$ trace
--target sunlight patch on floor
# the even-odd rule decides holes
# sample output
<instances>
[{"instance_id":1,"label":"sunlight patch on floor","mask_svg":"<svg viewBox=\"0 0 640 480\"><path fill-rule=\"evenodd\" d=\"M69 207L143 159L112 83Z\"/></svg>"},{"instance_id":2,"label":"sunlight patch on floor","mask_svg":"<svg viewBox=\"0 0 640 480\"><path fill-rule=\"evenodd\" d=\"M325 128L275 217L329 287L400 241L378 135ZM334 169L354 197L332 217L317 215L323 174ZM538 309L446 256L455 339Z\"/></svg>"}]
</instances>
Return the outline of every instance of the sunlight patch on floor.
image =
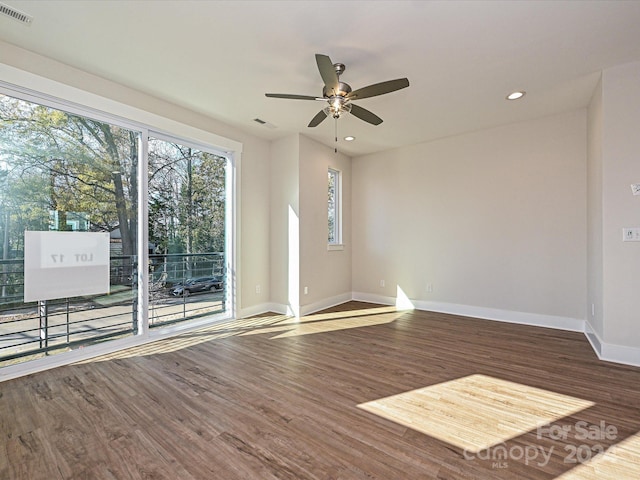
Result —
<instances>
[{"instance_id":1,"label":"sunlight patch on floor","mask_svg":"<svg viewBox=\"0 0 640 480\"><path fill-rule=\"evenodd\" d=\"M605 452L584 463L583 462L567 472L556 478L556 480L591 480L614 479L640 479L640 432L612 446Z\"/></svg>"},{"instance_id":2,"label":"sunlight patch on floor","mask_svg":"<svg viewBox=\"0 0 640 480\"><path fill-rule=\"evenodd\" d=\"M292 337L350 329L391 323L404 314L401 312L397 312L390 314L381 314L373 316L361 317L323 321L318 321L311 323L302 322L294 329L272 337L274 339Z\"/></svg>"},{"instance_id":3,"label":"sunlight patch on floor","mask_svg":"<svg viewBox=\"0 0 640 480\"><path fill-rule=\"evenodd\" d=\"M288 317L282 316L283 320L279 321L274 325L295 325L326 320L330 320L350 318L376 315L386 313L393 313L399 310L394 306L385 306L383 307L377 307L354 310L320 313L312 314L297 318L295 317Z\"/></svg>"},{"instance_id":4,"label":"sunlight patch on floor","mask_svg":"<svg viewBox=\"0 0 640 480\"><path fill-rule=\"evenodd\" d=\"M276 339L342 330L391 323L404 314L394 306L346 311L313 314L298 318L290 317L276 323L271 327L261 328L242 333L241 335L253 335L280 332L285 332L270 338Z\"/></svg>"},{"instance_id":5,"label":"sunlight patch on floor","mask_svg":"<svg viewBox=\"0 0 640 480\"><path fill-rule=\"evenodd\" d=\"M176 335L176 336L94 358L79 363L86 363L144 356L173 352L214 340L238 336L279 333L285 332L270 338L274 339L348 329L390 323L403 314L397 311L396 307L390 306L346 311L314 314L298 318L277 314L224 321L208 327Z\"/></svg>"},{"instance_id":6,"label":"sunlight patch on floor","mask_svg":"<svg viewBox=\"0 0 640 480\"><path fill-rule=\"evenodd\" d=\"M78 363L86 363L160 354L174 352L210 341L235 336L251 330L274 324L287 317L283 315L275 315L271 316L255 317L243 319L237 319L220 322L205 328L179 334L169 338L155 341L139 346L130 348L84 361Z\"/></svg>"},{"instance_id":7,"label":"sunlight patch on floor","mask_svg":"<svg viewBox=\"0 0 640 480\"><path fill-rule=\"evenodd\" d=\"M477 452L533 430L541 425L549 423L593 406L593 402L483 375L477 374L357 405L362 409L471 452Z\"/></svg>"}]
</instances>

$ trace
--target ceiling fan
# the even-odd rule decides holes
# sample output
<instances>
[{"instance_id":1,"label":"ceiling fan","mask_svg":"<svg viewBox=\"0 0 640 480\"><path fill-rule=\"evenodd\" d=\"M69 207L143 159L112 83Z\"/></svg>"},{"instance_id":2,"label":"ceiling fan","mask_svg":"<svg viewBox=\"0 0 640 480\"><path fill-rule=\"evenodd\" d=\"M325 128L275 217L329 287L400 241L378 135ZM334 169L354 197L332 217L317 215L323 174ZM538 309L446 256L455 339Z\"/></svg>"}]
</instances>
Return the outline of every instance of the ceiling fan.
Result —
<instances>
[{"instance_id":1,"label":"ceiling fan","mask_svg":"<svg viewBox=\"0 0 640 480\"><path fill-rule=\"evenodd\" d=\"M318 125L328 116L338 119L345 113L349 113L364 121L373 125L378 125L384 121L372 112L351 102L353 101L376 96L393 92L409 86L408 78L404 78L382 82L354 90L347 83L341 82L339 78L346 68L344 64L338 63L333 64L328 55L316 54L316 62L324 84L322 97L288 94L266 93L266 97L289 99L321 101L326 101L329 105L315 115L307 127L314 127Z\"/></svg>"}]
</instances>

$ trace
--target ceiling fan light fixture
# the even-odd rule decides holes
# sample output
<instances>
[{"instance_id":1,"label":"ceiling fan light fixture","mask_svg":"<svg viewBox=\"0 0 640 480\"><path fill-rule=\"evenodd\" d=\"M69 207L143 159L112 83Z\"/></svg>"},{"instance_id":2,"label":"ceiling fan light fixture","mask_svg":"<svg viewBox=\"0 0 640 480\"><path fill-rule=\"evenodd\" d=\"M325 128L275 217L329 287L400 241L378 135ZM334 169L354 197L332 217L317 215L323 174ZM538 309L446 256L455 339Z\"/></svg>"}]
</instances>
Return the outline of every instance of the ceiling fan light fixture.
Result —
<instances>
[{"instance_id":1,"label":"ceiling fan light fixture","mask_svg":"<svg viewBox=\"0 0 640 480\"><path fill-rule=\"evenodd\" d=\"M523 98L526 93L525 91L521 90L517 91L516 91L509 93L506 97L507 100L517 100Z\"/></svg>"},{"instance_id":2,"label":"ceiling fan light fixture","mask_svg":"<svg viewBox=\"0 0 640 480\"><path fill-rule=\"evenodd\" d=\"M338 119L344 114L351 112L351 105L343 102L337 101L333 101L327 106L323 110L327 116Z\"/></svg>"}]
</instances>

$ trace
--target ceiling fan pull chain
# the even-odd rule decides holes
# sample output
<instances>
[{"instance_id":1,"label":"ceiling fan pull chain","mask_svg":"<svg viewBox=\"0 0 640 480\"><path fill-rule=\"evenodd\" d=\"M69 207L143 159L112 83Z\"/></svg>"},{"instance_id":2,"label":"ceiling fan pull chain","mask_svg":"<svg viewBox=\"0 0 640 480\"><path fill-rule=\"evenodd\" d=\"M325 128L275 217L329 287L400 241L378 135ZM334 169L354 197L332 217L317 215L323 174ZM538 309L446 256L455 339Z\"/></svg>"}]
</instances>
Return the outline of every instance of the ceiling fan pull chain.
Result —
<instances>
[{"instance_id":1,"label":"ceiling fan pull chain","mask_svg":"<svg viewBox=\"0 0 640 480\"><path fill-rule=\"evenodd\" d=\"M339 153L338 152L337 146L338 140L338 118L336 117L334 121L335 121L335 141L336 145L334 151L335 154Z\"/></svg>"}]
</instances>

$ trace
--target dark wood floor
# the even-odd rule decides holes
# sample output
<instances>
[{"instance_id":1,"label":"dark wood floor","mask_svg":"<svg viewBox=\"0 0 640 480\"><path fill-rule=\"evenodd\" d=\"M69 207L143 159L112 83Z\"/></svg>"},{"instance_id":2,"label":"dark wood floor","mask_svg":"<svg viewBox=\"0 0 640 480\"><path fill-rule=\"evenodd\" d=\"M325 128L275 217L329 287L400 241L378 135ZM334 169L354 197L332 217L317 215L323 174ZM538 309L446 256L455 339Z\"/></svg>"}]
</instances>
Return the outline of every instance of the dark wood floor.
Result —
<instances>
[{"instance_id":1,"label":"dark wood floor","mask_svg":"<svg viewBox=\"0 0 640 480\"><path fill-rule=\"evenodd\" d=\"M640 430L640 369L598 361L582 334L416 311L380 313L375 305L352 302L329 311L345 313L304 318L305 331L281 324L283 316L262 316L258 320L190 334L127 354L51 370L0 384L0 479L181 479L259 480L346 479L554 479L578 465L566 462L570 442L538 436L535 427L504 443L514 457L529 444L555 451L550 461L543 465L513 458L500 462L466 458L462 449L358 408L358 404L475 374L480 374L591 401L595 405L554 423L572 426L579 421L616 426L616 438L585 441L609 448L638 434Z\"/></svg>"}]
</instances>

